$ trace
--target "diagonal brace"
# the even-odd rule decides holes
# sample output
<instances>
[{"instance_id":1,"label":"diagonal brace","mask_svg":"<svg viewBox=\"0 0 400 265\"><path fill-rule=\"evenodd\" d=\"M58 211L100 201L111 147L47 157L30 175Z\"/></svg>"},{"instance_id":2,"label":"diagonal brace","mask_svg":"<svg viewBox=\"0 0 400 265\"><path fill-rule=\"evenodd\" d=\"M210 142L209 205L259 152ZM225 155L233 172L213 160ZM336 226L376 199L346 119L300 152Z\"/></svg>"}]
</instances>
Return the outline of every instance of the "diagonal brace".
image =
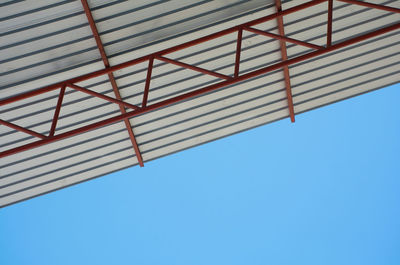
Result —
<instances>
[{"instance_id":1,"label":"diagonal brace","mask_svg":"<svg viewBox=\"0 0 400 265\"><path fill-rule=\"evenodd\" d=\"M400 13L400 9L387 6L376 4L371 3L363 1L353 0L337 0L343 2L350 4L353 4L367 7L372 8L379 9L385 11L393 12L396 13Z\"/></svg>"},{"instance_id":2,"label":"diagonal brace","mask_svg":"<svg viewBox=\"0 0 400 265\"><path fill-rule=\"evenodd\" d=\"M135 109L133 110L139 109L139 107L123 101L121 100L115 99L97 92L92 91L74 84L68 84L67 86L74 89L88 94L105 100L110 102L115 103L128 108Z\"/></svg>"},{"instance_id":3,"label":"diagonal brace","mask_svg":"<svg viewBox=\"0 0 400 265\"><path fill-rule=\"evenodd\" d=\"M143 97L142 104L142 108L147 106L148 96L150 87L150 83L152 74L153 65L154 61L154 57L151 57L149 60L147 74L145 83L145 87Z\"/></svg>"},{"instance_id":4,"label":"diagonal brace","mask_svg":"<svg viewBox=\"0 0 400 265\"><path fill-rule=\"evenodd\" d=\"M60 91L59 95L58 100L54 114L52 123L50 131L49 136L54 136L56 127L58 120L61 108L64 95L65 94L66 86L64 85L60 90Z\"/></svg>"},{"instance_id":5,"label":"diagonal brace","mask_svg":"<svg viewBox=\"0 0 400 265\"><path fill-rule=\"evenodd\" d=\"M25 133L43 139L47 138L46 136L29 129L22 127L18 125L14 124L10 122L5 121L1 119L0 120L0 124L4 125L11 128Z\"/></svg>"},{"instance_id":6,"label":"diagonal brace","mask_svg":"<svg viewBox=\"0 0 400 265\"><path fill-rule=\"evenodd\" d=\"M235 61L234 76L235 78L239 76L240 59L241 53L241 49L243 33L243 29L241 27L238 31L237 41L236 48Z\"/></svg>"},{"instance_id":7,"label":"diagonal brace","mask_svg":"<svg viewBox=\"0 0 400 265\"><path fill-rule=\"evenodd\" d=\"M280 34L280 35L260 30L250 27L246 27L245 30L261 35L262 35L280 40L281 42L284 41L300 45L310 48L315 49L322 49L323 47L321 46L309 43L295 39L284 36L284 34ZM276 18L279 20L279 18L283 18L281 17Z\"/></svg>"},{"instance_id":8,"label":"diagonal brace","mask_svg":"<svg viewBox=\"0 0 400 265\"><path fill-rule=\"evenodd\" d=\"M171 59L162 56L158 56L157 59L162 61L186 68L192 70L206 74L217 77L223 79L227 80L231 78L231 77L215 72L202 68L195 66L191 65L181 62Z\"/></svg>"}]
</instances>

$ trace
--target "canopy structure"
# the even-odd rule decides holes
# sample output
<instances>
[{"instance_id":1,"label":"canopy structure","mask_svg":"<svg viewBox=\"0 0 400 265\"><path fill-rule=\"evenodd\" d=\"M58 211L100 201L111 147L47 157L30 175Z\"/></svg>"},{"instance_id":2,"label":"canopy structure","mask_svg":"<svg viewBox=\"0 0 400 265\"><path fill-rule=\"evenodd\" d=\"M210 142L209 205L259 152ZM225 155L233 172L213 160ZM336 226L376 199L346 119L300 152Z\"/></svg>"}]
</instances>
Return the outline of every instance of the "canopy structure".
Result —
<instances>
[{"instance_id":1,"label":"canopy structure","mask_svg":"<svg viewBox=\"0 0 400 265\"><path fill-rule=\"evenodd\" d=\"M265 124L287 118L293 123L297 114L400 82L400 2L395 0L366 2L357 0L269 1L220 0L216 1L53 1L41 0L24 2L14 1L1 4L0 35L1 86L0 93L0 208L5 206L135 165L143 166L145 162ZM199 164L207 162L207 158L199 158Z\"/></svg>"}]
</instances>

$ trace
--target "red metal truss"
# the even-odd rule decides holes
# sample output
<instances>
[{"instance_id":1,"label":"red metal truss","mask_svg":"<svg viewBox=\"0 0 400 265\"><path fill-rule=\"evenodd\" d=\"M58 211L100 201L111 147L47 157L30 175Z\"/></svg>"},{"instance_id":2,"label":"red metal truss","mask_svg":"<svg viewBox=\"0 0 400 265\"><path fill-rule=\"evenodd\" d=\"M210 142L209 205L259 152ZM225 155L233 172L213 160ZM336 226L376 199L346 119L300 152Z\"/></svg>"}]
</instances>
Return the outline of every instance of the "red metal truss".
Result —
<instances>
[{"instance_id":1,"label":"red metal truss","mask_svg":"<svg viewBox=\"0 0 400 265\"><path fill-rule=\"evenodd\" d=\"M0 157L4 157L63 139L121 121L125 121L127 129L131 127L128 119L141 114L165 107L209 92L230 85L279 69L284 70L289 112L291 120L294 121L294 114L292 98L290 88L290 80L288 66L316 57L395 30L400 29L400 22L341 42L332 43L332 0L314 0L282 11L277 0L277 12L273 14L191 41L151 54L114 66L110 66L98 35L97 29L94 33L106 69L104 69L54 84L29 92L1 100L0 107L11 103L55 90L60 89L59 97L51 127L49 136L44 135L0 119L1 124L22 132L32 135L41 139L31 143L0 152ZM181 95L148 105L148 98L154 59L177 65L181 67L224 79L219 82ZM121 114L75 129L57 135L56 126L66 86L71 88L114 103L120 106ZM225 75L167 58L165 55L235 32L237 32L237 38L235 66L232 76ZM327 43L324 48L316 45L284 36L283 22L282 17L328 1ZM247 30L281 40L281 47L282 61L278 63L244 74L239 74L241 45L243 30ZM116 83L112 73L118 70L138 64L148 61L147 76L144 89L142 105L138 106L130 104L122 100L117 89ZM76 85L75 83L97 77L102 75L108 75L113 86L116 98L112 98ZM313 48L308 53L292 58L287 58L285 42L291 42ZM256 30L252 27L258 24L278 18L279 35ZM338 0L393 12L400 13L400 9L388 8L383 6L356 1ZM140 154L139 149L135 148L136 155ZM131 109L128 113L124 107ZM133 131L130 135L134 140Z\"/></svg>"},{"instance_id":2,"label":"red metal truss","mask_svg":"<svg viewBox=\"0 0 400 265\"><path fill-rule=\"evenodd\" d=\"M106 68L111 67L107 56L102 42L99 34L93 17L89 6L87 0L81 0L82 4L94 37L102 59L105 67ZM124 118L124 122L133 147L138 161L140 166L143 167L144 165L141 153L132 129L131 124L128 118ZM122 100L116 81L112 72L108 73L108 77L113 89L115 95L118 100ZM119 104L120 112L125 115L126 111L125 106Z\"/></svg>"}]
</instances>

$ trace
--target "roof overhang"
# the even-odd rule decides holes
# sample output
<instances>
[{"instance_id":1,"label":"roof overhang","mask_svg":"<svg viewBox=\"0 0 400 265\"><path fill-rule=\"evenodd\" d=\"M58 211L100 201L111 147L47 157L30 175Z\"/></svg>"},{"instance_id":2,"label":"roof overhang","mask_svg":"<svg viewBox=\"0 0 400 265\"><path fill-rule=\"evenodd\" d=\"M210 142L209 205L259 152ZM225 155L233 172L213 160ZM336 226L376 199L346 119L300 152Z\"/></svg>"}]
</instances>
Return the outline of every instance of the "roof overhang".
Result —
<instances>
[{"instance_id":1,"label":"roof overhang","mask_svg":"<svg viewBox=\"0 0 400 265\"><path fill-rule=\"evenodd\" d=\"M283 1L282 10L271 1L233 1L163 1L91 2L85 7L85 1L59 4L36 1L30 5L10 4L1 9L9 15L1 22L2 35L7 37L0 47L3 73L0 106L1 123L0 206L4 206L148 161L251 128L289 117L294 122L294 115L399 82L400 18L398 1L376 1L372 3L346 0Z\"/></svg>"}]
</instances>

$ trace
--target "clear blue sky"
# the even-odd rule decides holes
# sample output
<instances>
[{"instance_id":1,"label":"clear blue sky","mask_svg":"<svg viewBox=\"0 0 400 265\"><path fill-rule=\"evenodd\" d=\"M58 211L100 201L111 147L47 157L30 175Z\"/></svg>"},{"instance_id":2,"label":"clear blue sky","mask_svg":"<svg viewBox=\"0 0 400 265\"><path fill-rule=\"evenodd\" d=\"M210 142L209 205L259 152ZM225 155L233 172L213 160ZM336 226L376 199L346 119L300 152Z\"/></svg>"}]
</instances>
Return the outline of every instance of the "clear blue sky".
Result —
<instances>
[{"instance_id":1,"label":"clear blue sky","mask_svg":"<svg viewBox=\"0 0 400 265\"><path fill-rule=\"evenodd\" d=\"M211 143L145 164L145 168L135 167L8 207L0 210L0 265L142 264L201 265L270 264L323 265L338 264L383 265L400 264L400 118L399 114L400 84L354 98L297 116L297 122L293 124L287 119Z\"/></svg>"}]
</instances>

